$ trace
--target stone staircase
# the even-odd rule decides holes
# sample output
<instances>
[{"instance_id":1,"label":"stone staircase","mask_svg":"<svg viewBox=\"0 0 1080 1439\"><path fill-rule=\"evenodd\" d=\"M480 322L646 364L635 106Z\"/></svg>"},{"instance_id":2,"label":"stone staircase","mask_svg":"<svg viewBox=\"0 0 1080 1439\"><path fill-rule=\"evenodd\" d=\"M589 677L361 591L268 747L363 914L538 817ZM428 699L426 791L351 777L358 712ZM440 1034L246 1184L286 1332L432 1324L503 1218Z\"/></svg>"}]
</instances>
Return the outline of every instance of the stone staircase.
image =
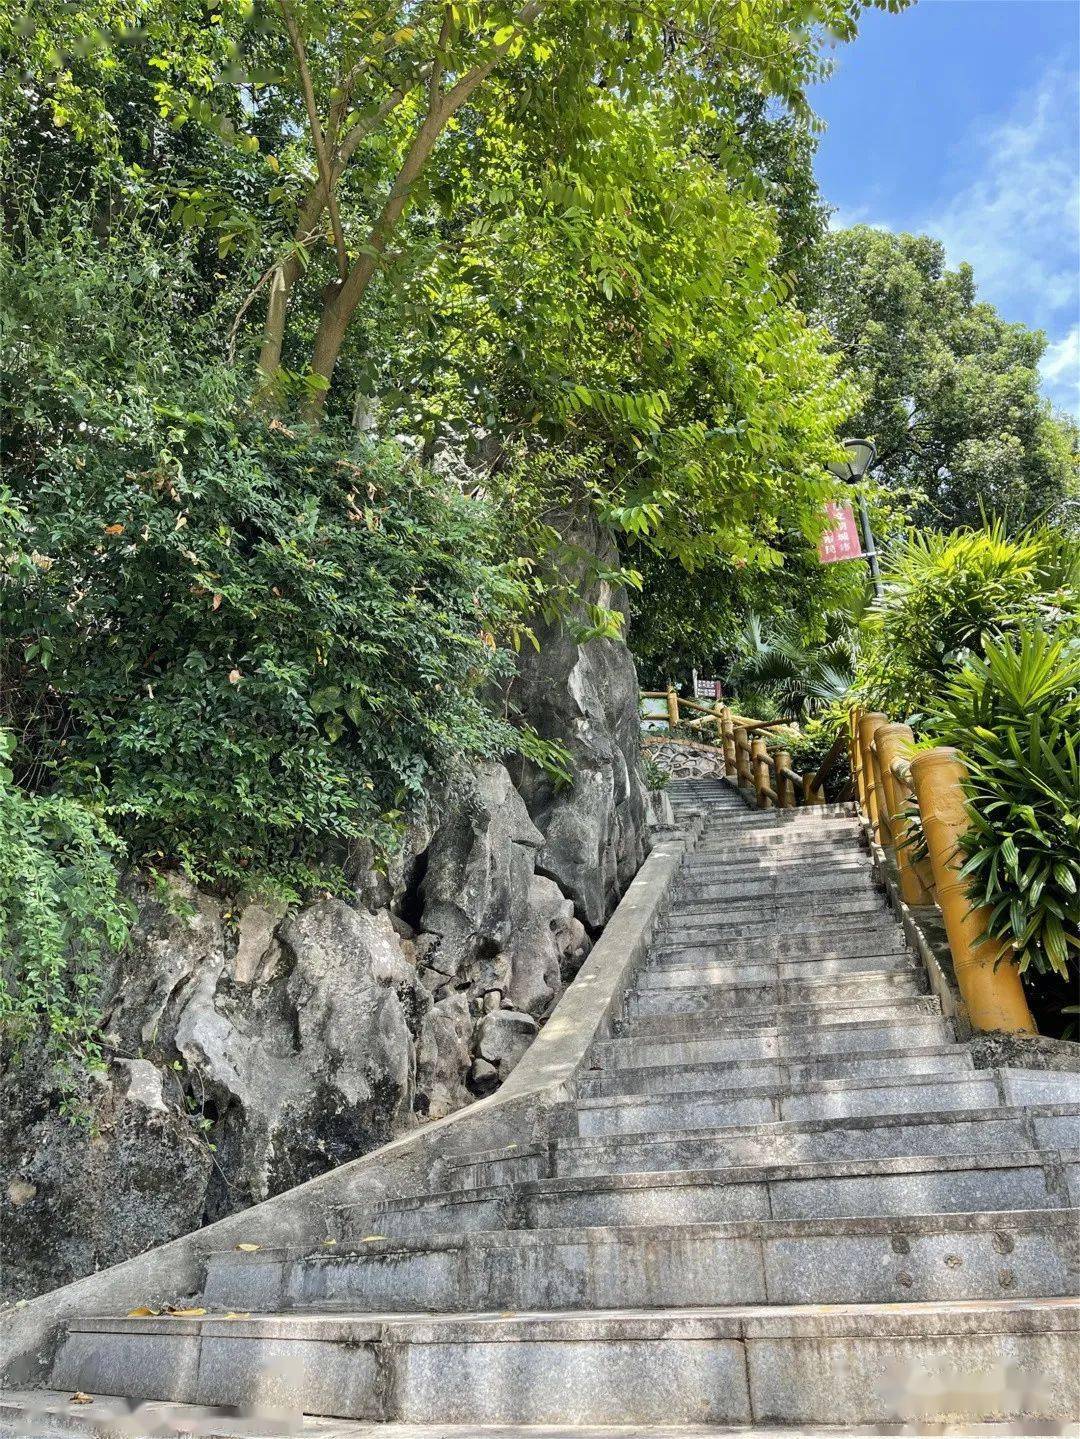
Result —
<instances>
[{"instance_id":1,"label":"stone staircase","mask_svg":"<svg viewBox=\"0 0 1080 1439\"><path fill-rule=\"evenodd\" d=\"M1080 1088L1074 1075L978 1069L954 1036L873 879L855 817L835 807L758 814L717 781L673 785L676 812L706 811L701 838L684 859L675 898L611 1035L595 1043L576 1090L542 1139L443 1161L422 1193L340 1210L334 1238L298 1233L295 1246L211 1254L199 1315L85 1318L72 1321L54 1360L41 1433L86 1432L63 1406L71 1390L183 1405L287 1408L354 1422L302 1430L344 1436L414 1426L546 1425L545 1436L585 1434L584 1425L627 1425L620 1433L716 1433L710 1426L840 1426L860 1432L895 1423L1037 1423L1036 1433L1065 1432L1078 1415L1077 1196L1080 1191ZM234 1433L220 1411L205 1433Z\"/></svg>"}]
</instances>

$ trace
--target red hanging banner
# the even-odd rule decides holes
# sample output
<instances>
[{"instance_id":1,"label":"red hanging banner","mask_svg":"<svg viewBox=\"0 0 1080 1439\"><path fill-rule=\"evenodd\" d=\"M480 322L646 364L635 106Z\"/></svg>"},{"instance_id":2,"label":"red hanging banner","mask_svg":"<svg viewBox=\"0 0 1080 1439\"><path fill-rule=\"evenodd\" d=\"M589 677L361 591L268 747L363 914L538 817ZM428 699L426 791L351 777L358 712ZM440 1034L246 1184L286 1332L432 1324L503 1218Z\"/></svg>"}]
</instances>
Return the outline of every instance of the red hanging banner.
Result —
<instances>
[{"instance_id":1,"label":"red hanging banner","mask_svg":"<svg viewBox=\"0 0 1080 1439\"><path fill-rule=\"evenodd\" d=\"M850 504L835 502L827 502L825 508L832 527L825 531L818 543L819 560L824 563L861 558L862 549L856 521Z\"/></svg>"}]
</instances>

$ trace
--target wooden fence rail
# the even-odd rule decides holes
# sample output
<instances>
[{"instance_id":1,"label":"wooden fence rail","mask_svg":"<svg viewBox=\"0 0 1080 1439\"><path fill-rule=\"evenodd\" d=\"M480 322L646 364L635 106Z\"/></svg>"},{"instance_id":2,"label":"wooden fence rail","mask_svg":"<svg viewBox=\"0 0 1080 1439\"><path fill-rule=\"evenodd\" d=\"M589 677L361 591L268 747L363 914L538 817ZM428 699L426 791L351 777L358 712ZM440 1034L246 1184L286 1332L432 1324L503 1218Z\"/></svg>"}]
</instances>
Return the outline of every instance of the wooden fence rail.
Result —
<instances>
[{"instance_id":1,"label":"wooden fence rail","mask_svg":"<svg viewBox=\"0 0 1080 1439\"><path fill-rule=\"evenodd\" d=\"M959 752L949 747L916 750L913 732L906 724L891 723L885 714L855 708L850 712L848 738L857 805L864 817L871 842L893 857L902 899L911 907L935 903L940 911L951 954L956 981L974 1030L1019 1033L1036 1031L1016 964L1008 944L988 937L989 907L979 905L961 874L966 858L960 842L970 823L964 787L967 771ZM912 842L921 830L921 844Z\"/></svg>"}]
</instances>

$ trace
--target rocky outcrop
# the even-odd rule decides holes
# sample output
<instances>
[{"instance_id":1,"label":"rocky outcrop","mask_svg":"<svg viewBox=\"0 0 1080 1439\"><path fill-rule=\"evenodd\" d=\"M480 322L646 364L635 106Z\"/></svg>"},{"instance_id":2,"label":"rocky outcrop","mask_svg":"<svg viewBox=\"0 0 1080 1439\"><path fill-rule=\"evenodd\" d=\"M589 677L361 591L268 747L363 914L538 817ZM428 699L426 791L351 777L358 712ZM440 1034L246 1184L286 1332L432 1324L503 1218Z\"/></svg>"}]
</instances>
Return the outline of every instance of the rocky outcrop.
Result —
<instances>
[{"instance_id":1,"label":"rocky outcrop","mask_svg":"<svg viewBox=\"0 0 1080 1439\"><path fill-rule=\"evenodd\" d=\"M169 1240L202 1224L213 1161L212 1151L190 1123L174 1075L146 1060L120 1060L63 1080L36 1050L20 1054L16 1082L6 1084L0 1122L0 1257L4 1297L21 1297L41 1292Z\"/></svg>"},{"instance_id":2,"label":"rocky outcrop","mask_svg":"<svg viewBox=\"0 0 1080 1439\"><path fill-rule=\"evenodd\" d=\"M104 984L106 1067L79 1080L79 1122L70 1122L44 1067L22 1059L10 1070L0 1185L6 1298L52 1288L293 1186L492 1090L510 1073L559 999L645 855L646 837L634 667L624 644L606 639L579 643L554 628L542 636L542 652L524 663L514 701L540 734L569 746L575 783L561 788L532 766L482 765L454 796L415 820L401 851L386 868L361 864L352 897L325 898L289 914L255 902L237 910L175 878L165 890L137 887L138 922L130 946ZM596 591L595 602L617 605L619 596Z\"/></svg>"},{"instance_id":3,"label":"rocky outcrop","mask_svg":"<svg viewBox=\"0 0 1080 1439\"><path fill-rule=\"evenodd\" d=\"M576 640L573 626L554 622L536 627L540 650L522 654L512 698L542 738L560 742L570 750L575 783L564 787L536 766L521 763L514 776L532 819L544 836L537 867L573 900L578 917L594 932L602 926L644 858L646 833L640 754L639 685L632 656L622 639ZM585 623L589 604L626 614L626 593L591 575L615 569L619 559L612 539L593 517L578 515L566 520L563 533L568 547L565 579L577 580L582 602L577 619Z\"/></svg>"}]
</instances>

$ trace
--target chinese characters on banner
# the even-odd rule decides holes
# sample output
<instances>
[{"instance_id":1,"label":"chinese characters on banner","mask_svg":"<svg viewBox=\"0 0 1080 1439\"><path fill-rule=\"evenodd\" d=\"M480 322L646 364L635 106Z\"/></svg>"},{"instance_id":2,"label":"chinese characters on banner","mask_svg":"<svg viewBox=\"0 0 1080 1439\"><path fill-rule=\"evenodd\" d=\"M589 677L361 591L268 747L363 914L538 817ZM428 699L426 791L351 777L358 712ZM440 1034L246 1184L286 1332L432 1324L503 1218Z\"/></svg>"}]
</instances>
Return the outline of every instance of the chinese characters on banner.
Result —
<instances>
[{"instance_id":1,"label":"chinese characters on banner","mask_svg":"<svg viewBox=\"0 0 1080 1439\"><path fill-rule=\"evenodd\" d=\"M862 548L856 523L851 506L845 503L826 502L826 512L832 527L823 534L818 544L818 554L821 562L826 563L859 558L862 554Z\"/></svg>"}]
</instances>

